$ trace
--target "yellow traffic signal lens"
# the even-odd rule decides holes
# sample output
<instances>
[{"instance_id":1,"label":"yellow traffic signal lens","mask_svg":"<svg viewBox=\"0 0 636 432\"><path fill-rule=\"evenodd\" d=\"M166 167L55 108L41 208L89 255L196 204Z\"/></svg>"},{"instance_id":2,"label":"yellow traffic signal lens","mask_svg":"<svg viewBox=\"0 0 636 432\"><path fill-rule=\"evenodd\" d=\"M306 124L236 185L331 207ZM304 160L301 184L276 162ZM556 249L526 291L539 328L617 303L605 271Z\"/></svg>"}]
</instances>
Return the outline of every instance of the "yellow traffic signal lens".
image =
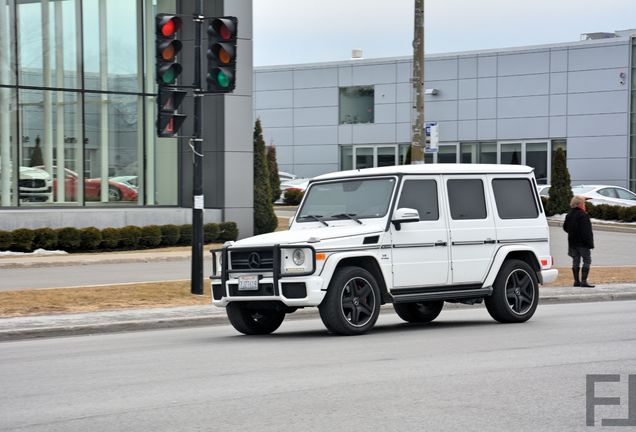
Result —
<instances>
[{"instance_id":1,"label":"yellow traffic signal lens","mask_svg":"<svg viewBox=\"0 0 636 432\"><path fill-rule=\"evenodd\" d=\"M167 61L171 61L174 58L175 54L175 50L174 45L170 44L163 50L161 54L163 59Z\"/></svg>"},{"instance_id":2,"label":"yellow traffic signal lens","mask_svg":"<svg viewBox=\"0 0 636 432\"><path fill-rule=\"evenodd\" d=\"M225 50L221 49L218 54L218 57L221 63L225 64L229 64L231 61L231 55Z\"/></svg>"}]
</instances>

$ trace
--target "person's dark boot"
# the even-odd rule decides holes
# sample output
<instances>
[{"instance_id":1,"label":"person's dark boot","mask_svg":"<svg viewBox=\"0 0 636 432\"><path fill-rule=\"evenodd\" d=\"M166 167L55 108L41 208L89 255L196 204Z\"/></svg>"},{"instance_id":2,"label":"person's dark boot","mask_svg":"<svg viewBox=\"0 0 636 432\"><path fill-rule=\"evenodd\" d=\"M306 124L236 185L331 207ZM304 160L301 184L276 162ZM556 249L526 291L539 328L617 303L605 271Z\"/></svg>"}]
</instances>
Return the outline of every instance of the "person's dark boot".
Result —
<instances>
[{"instance_id":1,"label":"person's dark boot","mask_svg":"<svg viewBox=\"0 0 636 432\"><path fill-rule=\"evenodd\" d=\"M581 281L580 287L587 287L592 288L596 286L591 284L590 285L587 280L589 273L590 268L584 268L586 267L582 268Z\"/></svg>"},{"instance_id":2,"label":"person's dark boot","mask_svg":"<svg viewBox=\"0 0 636 432\"><path fill-rule=\"evenodd\" d=\"M579 267L572 267L573 276L574 278L574 282L573 286L576 287L580 287L581 285L581 283L579 277Z\"/></svg>"}]
</instances>

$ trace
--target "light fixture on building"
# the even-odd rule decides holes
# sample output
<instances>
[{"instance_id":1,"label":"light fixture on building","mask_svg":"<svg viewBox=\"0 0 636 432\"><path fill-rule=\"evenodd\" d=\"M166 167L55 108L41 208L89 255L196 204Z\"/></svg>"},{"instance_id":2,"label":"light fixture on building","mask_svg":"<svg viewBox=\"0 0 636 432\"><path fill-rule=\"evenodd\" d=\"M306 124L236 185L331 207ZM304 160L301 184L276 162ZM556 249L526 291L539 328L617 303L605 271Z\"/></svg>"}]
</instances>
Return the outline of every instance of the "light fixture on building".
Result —
<instances>
[{"instance_id":1,"label":"light fixture on building","mask_svg":"<svg viewBox=\"0 0 636 432\"><path fill-rule=\"evenodd\" d=\"M435 88L431 89L425 89L425 94L428 95L432 95L434 96L438 94L439 93L438 89L434 89Z\"/></svg>"}]
</instances>

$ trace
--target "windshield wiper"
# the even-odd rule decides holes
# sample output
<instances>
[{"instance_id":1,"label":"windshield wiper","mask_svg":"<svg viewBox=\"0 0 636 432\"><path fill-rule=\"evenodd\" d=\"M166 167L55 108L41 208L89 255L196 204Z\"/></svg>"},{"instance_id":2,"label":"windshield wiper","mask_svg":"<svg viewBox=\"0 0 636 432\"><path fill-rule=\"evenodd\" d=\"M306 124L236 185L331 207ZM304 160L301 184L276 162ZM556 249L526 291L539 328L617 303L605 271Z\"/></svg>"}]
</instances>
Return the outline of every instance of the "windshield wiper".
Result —
<instances>
[{"instance_id":1,"label":"windshield wiper","mask_svg":"<svg viewBox=\"0 0 636 432\"><path fill-rule=\"evenodd\" d=\"M329 224L322 219L322 215L303 215L299 218L306 219L304 218L309 218L319 222L326 226L329 226Z\"/></svg>"},{"instance_id":2,"label":"windshield wiper","mask_svg":"<svg viewBox=\"0 0 636 432\"><path fill-rule=\"evenodd\" d=\"M342 213L340 214L336 214L331 216L334 218L340 218L345 217L350 219L353 220L359 224L364 224L359 219L355 217L357 215L354 213Z\"/></svg>"}]
</instances>

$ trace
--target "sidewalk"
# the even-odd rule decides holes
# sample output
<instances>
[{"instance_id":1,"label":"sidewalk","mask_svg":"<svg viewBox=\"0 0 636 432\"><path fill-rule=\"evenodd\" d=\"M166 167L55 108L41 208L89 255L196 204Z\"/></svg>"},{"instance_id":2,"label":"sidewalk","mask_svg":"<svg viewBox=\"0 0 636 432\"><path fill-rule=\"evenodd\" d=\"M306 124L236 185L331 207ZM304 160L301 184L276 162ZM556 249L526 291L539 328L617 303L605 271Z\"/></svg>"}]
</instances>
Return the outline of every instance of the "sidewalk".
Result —
<instances>
[{"instance_id":1,"label":"sidewalk","mask_svg":"<svg viewBox=\"0 0 636 432\"><path fill-rule=\"evenodd\" d=\"M44 337L65 336L155 329L228 324L224 309L208 305L168 308L135 309L100 312L5 318L0 318L0 341L6 341ZM541 304L631 300L636 300L636 284L614 284L612 285L601 285L591 289L566 287L552 288L541 288ZM318 308L301 309L290 315L286 319L318 318ZM446 303L445 308L468 307L483 307L483 305L473 306L458 305ZM382 313L394 313L390 304L382 307Z\"/></svg>"}]
</instances>

